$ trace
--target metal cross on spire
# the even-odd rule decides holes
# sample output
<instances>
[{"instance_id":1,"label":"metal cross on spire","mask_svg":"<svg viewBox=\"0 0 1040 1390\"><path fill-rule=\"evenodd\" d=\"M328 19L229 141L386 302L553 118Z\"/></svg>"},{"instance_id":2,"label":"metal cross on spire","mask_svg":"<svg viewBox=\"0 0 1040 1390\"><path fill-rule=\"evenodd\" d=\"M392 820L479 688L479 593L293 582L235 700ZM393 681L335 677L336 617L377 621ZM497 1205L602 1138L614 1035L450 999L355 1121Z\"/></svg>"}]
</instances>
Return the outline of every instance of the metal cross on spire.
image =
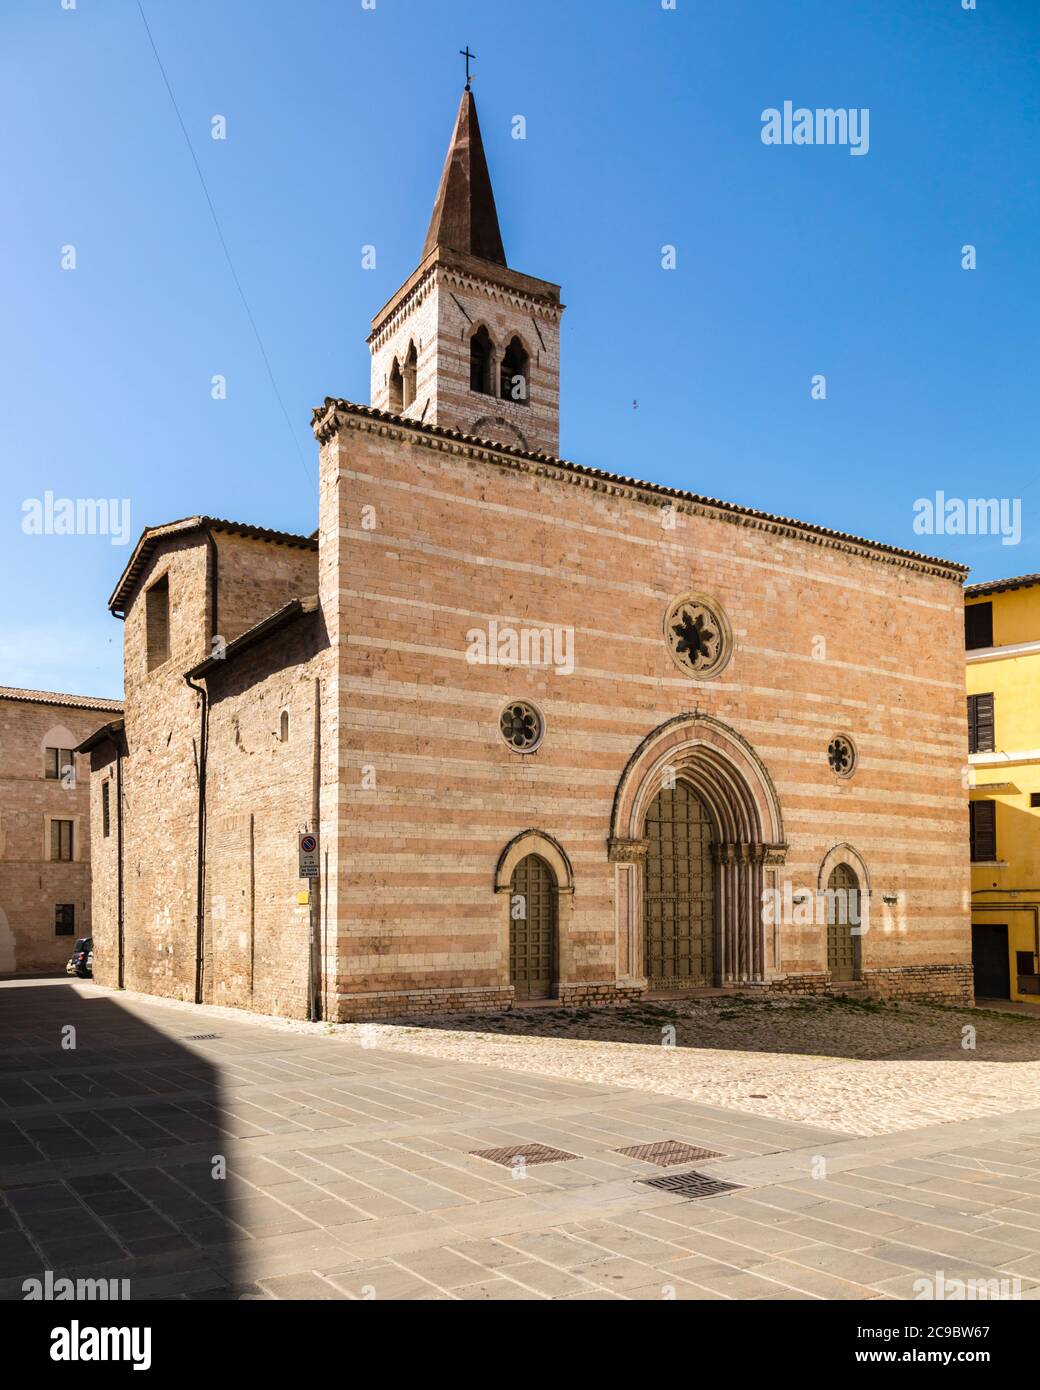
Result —
<instances>
[{"instance_id":1,"label":"metal cross on spire","mask_svg":"<svg viewBox=\"0 0 1040 1390\"><path fill-rule=\"evenodd\" d=\"M471 86L472 76L469 65L471 59L475 59L477 55L470 52L467 45L465 50L460 50L459 54L465 58L466 64L466 85L465 90L470 92Z\"/></svg>"}]
</instances>

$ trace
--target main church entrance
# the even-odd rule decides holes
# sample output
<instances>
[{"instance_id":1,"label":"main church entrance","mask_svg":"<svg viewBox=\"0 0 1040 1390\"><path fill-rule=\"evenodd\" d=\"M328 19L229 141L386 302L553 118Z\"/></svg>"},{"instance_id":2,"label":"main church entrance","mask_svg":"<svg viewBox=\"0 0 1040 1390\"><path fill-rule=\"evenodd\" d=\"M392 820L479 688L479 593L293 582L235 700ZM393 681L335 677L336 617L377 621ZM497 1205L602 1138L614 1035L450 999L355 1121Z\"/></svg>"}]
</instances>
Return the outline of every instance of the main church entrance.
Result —
<instances>
[{"instance_id":1,"label":"main church entrance","mask_svg":"<svg viewBox=\"0 0 1040 1390\"><path fill-rule=\"evenodd\" d=\"M710 820L702 802L686 784L680 781L673 789L661 789L648 808L646 818L647 849L644 884L645 968L650 990L674 990L713 985L715 976L714 943L715 902Z\"/></svg>"},{"instance_id":2,"label":"main church entrance","mask_svg":"<svg viewBox=\"0 0 1040 1390\"><path fill-rule=\"evenodd\" d=\"M711 715L698 713L676 715L649 734L633 753L617 783L607 850L616 867L615 894L619 971L637 981L646 980L651 989L690 989L764 981L779 966L781 945L775 929L766 937L762 907L764 890L776 891L787 850L778 798L764 764L744 737Z\"/></svg>"}]
</instances>

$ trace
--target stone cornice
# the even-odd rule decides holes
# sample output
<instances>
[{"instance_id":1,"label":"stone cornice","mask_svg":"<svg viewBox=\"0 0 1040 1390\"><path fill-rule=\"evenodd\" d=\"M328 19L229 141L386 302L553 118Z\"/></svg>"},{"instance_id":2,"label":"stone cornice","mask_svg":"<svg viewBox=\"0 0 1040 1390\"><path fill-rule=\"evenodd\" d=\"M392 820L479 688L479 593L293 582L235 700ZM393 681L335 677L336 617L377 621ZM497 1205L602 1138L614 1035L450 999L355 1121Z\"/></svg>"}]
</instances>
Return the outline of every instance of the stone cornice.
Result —
<instances>
[{"instance_id":1,"label":"stone cornice","mask_svg":"<svg viewBox=\"0 0 1040 1390\"><path fill-rule=\"evenodd\" d=\"M951 580L960 587L969 568L964 565L792 519L769 514L662 485L613 474L541 453L529 452L440 427L420 423L341 399L329 398L312 412L312 431L322 445L344 428L509 468L614 497L626 498L653 507L669 505L682 514L701 516L860 556L887 565Z\"/></svg>"},{"instance_id":2,"label":"stone cornice","mask_svg":"<svg viewBox=\"0 0 1040 1390\"><path fill-rule=\"evenodd\" d=\"M649 840L645 839L637 840L610 838L608 842L608 860L612 863L640 863L646 860L649 847Z\"/></svg>"},{"instance_id":3,"label":"stone cornice","mask_svg":"<svg viewBox=\"0 0 1040 1390\"><path fill-rule=\"evenodd\" d=\"M429 296L435 285L436 265L431 265L409 290L405 296L395 303L387 315L369 335L366 341L371 350L376 350L395 334L403 322Z\"/></svg>"},{"instance_id":4,"label":"stone cornice","mask_svg":"<svg viewBox=\"0 0 1040 1390\"><path fill-rule=\"evenodd\" d=\"M479 293L490 299L507 304L523 312L537 313L547 321L558 325L565 306L547 297L529 294L504 286L493 280L464 273L449 267L443 270L444 283L448 288Z\"/></svg>"},{"instance_id":5,"label":"stone cornice","mask_svg":"<svg viewBox=\"0 0 1040 1390\"><path fill-rule=\"evenodd\" d=\"M378 322L366 340L371 350L377 350L393 337L402 324L429 295L439 282L447 288L480 294L493 301L506 304L524 313L536 314L545 321L558 326L564 306L550 297L531 294L503 285L493 280L462 271L451 266L435 262L430 264Z\"/></svg>"}]
</instances>

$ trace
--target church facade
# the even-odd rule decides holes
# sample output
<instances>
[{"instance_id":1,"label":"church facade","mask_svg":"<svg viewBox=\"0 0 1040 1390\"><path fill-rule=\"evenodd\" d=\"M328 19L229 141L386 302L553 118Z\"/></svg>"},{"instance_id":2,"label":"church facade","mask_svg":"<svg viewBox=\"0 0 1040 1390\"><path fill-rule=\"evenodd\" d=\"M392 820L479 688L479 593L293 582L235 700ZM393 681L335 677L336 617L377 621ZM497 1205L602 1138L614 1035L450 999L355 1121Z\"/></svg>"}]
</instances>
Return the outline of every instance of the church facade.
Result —
<instances>
[{"instance_id":1,"label":"church facade","mask_svg":"<svg viewBox=\"0 0 1040 1390\"><path fill-rule=\"evenodd\" d=\"M126 714L80 746L92 756L94 810L118 796L120 836L106 839L94 868L95 977L101 982L189 999L340 1020L510 1006L545 999L587 1004L702 990L846 992L958 1002L972 999L961 565L559 459L560 287L508 268L471 92L463 95L420 266L371 323L371 405L329 398L313 413L319 458L319 529L307 538L200 515L144 532L109 604L125 620ZM317 839L317 877L300 879L299 834Z\"/></svg>"}]
</instances>

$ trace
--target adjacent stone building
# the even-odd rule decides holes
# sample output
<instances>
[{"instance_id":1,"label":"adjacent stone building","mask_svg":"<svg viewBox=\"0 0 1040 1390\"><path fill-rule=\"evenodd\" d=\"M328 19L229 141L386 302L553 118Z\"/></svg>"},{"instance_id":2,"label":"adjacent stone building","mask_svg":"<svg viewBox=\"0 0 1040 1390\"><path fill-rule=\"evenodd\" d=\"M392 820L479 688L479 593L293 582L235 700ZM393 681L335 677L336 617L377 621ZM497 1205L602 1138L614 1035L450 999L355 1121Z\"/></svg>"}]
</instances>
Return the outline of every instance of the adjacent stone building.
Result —
<instances>
[{"instance_id":1,"label":"adjacent stone building","mask_svg":"<svg viewBox=\"0 0 1040 1390\"><path fill-rule=\"evenodd\" d=\"M0 974L48 973L64 967L75 939L91 932L91 846L89 764L73 751L103 715L122 711L118 701L0 686Z\"/></svg>"},{"instance_id":2,"label":"adjacent stone building","mask_svg":"<svg viewBox=\"0 0 1040 1390\"><path fill-rule=\"evenodd\" d=\"M471 92L463 96L420 266L372 323L372 405L329 398L317 409L318 531L304 537L201 516L145 531L109 602L125 621L126 717L82 745L92 755L95 828L106 796L120 804L120 840L106 842L95 872L95 970L98 980L178 997L340 1019L513 1004L543 998L585 1002L700 989L869 991L888 997L971 999L961 565L559 459L559 287L508 268ZM319 878L300 880L298 837L317 836Z\"/></svg>"}]
</instances>

